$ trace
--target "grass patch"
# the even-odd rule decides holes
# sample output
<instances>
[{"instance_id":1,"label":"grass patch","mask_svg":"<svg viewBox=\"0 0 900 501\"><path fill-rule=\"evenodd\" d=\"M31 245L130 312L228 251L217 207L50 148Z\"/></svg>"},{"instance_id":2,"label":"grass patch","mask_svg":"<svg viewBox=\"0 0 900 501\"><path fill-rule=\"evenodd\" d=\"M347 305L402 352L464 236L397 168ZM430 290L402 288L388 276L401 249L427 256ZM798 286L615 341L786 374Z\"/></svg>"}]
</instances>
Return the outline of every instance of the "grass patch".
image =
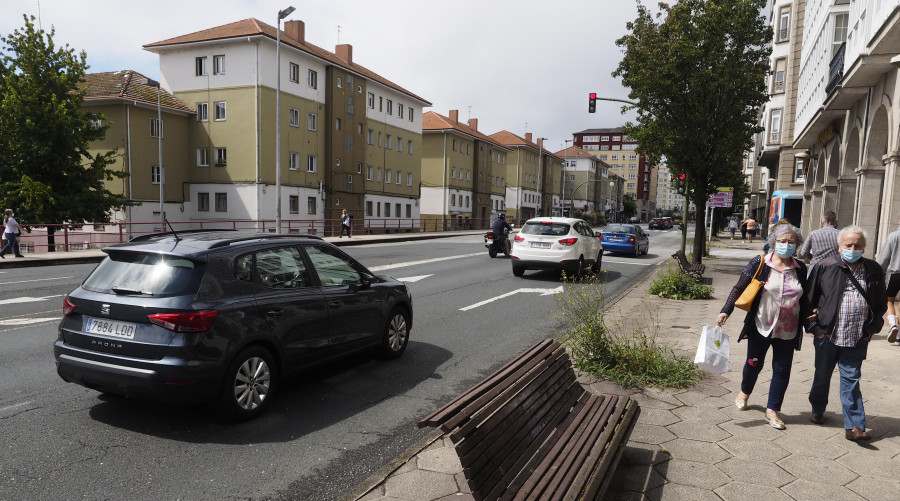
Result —
<instances>
[{"instance_id":1,"label":"grass patch","mask_svg":"<svg viewBox=\"0 0 900 501\"><path fill-rule=\"evenodd\" d=\"M565 335L563 340L570 351L576 367L589 374L610 380L626 388L654 387L659 388L683 388L700 382L701 372L690 359L676 355L670 347L658 344L658 324L647 317L652 310L648 305L636 316L609 324L606 319L604 293L604 287L593 277L570 285L557 299L560 310L557 317Z\"/></svg>"},{"instance_id":2,"label":"grass patch","mask_svg":"<svg viewBox=\"0 0 900 501\"><path fill-rule=\"evenodd\" d=\"M651 283L649 290L650 294L657 295L661 297L680 300L701 299L711 299L713 290L711 286L703 284L699 280L684 273L677 267L671 263L669 263L665 272L660 273L656 279Z\"/></svg>"}]
</instances>

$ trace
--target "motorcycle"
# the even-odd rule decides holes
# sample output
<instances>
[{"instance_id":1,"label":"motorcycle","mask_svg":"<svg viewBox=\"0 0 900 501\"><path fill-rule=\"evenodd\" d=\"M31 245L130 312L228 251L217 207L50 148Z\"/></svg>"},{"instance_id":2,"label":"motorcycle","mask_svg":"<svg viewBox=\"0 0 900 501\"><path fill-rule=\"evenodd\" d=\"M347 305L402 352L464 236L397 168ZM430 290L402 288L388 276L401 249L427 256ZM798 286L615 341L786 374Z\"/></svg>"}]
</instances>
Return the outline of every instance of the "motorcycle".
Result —
<instances>
[{"instance_id":1,"label":"motorcycle","mask_svg":"<svg viewBox=\"0 0 900 501\"><path fill-rule=\"evenodd\" d=\"M485 246L488 250L489 256L494 259L501 251L508 258L510 254L510 242L508 237L509 233L509 229L504 229L504 233L507 238L494 240L493 231L489 231L484 234L484 238Z\"/></svg>"}]
</instances>

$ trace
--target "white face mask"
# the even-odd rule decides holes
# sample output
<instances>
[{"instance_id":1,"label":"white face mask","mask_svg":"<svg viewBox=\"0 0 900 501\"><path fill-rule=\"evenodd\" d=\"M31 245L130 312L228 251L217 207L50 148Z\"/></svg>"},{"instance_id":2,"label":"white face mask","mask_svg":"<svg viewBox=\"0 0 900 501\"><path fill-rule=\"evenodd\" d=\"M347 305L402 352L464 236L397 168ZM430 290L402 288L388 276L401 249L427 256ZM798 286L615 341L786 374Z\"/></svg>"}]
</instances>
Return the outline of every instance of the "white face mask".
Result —
<instances>
[{"instance_id":1,"label":"white face mask","mask_svg":"<svg viewBox=\"0 0 900 501\"><path fill-rule=\"evenodd\" d=\"M796 250L796 246L791 244L785 243L776 243L775 250L776 254L780 257L785 258L793 256Z\"/></svg>"}]
</instances>

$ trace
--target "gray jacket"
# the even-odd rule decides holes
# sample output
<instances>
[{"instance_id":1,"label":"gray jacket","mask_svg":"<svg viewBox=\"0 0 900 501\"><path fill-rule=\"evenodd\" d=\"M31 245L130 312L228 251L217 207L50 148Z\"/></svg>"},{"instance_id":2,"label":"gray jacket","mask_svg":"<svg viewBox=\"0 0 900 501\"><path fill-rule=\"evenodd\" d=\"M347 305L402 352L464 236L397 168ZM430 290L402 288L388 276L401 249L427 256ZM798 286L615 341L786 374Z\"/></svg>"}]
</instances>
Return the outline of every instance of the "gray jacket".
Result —
<instances>
[{"instance_id":1,"label":"gray jacket","mask_svg":"<svg viewBox=\"0 0 900 501\"><path fill-rule=\"evenodd\" d=\"M877 257L878 264L888 273L895 273L900 272L900 227L898 229L889 234Z\"/></svg>"}]
</instances>

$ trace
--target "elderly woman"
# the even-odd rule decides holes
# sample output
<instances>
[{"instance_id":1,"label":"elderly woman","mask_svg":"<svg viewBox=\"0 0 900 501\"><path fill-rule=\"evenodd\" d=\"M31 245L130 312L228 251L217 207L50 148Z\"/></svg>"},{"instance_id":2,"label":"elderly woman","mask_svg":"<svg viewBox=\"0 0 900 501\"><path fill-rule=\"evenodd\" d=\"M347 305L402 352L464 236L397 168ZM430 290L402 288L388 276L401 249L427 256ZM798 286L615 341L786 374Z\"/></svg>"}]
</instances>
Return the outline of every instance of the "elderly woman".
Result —
<instances>
[{"instance_id":1,"label":"elderly woman","mask_svg":"<svg viewBox=\"0 0 900 501\"><path fill-rule=\"evenodd\" d=\"M717 318L717 325L723 326L733 311L735 302L750 282L762 262L762 267L756 279L766 282L758 293L746 315L738 341L747 339L747 356L744 364L741 389L735 401L736 408L744 410L762 369L767 352L772 349L772 375L765 415L765 419L774 428L784 430L785 426L779 415L789 380L794 351L800 349L804 324L808 324L811 312L808 299L805 293L807 272L805 264L793 257L802 242L798 229L789 224L779 224L772 228L768 241L774 252L752 258L737 281Z\"/></svg>"}]
</instances>

